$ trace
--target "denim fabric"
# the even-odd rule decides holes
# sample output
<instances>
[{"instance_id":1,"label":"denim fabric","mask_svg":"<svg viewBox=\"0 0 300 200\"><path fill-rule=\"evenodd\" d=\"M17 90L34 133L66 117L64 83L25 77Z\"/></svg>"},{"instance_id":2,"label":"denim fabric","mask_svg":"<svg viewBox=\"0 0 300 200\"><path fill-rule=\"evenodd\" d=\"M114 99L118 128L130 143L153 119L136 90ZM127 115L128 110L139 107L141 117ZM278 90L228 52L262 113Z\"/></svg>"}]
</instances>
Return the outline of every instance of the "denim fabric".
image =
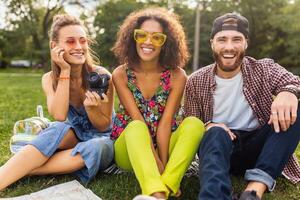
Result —
<instances>
[{"instance_id":1,"label":"denim fabric","mask_svg":"<svg viewBox=\"0 0 300 200\"><path fill-rule=\"evenodd\" d=\"M58 147L64 137L67 133L71 127L74 131L76 136L79 140L79 142L74 148L71 153L72 157L79 153L83 159L85 163L85 167L79 170L74 173L80 178L82 182L86 183L90 181L97 173L99 169L102 170L107 168L112 162L114 157L113 142L110 138L111 126L104 132L100 132L95 128L94 128L89 120L86 112L83 107L77 110L71 105L68 112L68 120L65 122L55 122L51 124L49 128L45 129L42 133L40 133L36 139L29 143L34 146L46 156L51 157L58 149Z\"/></svg>"},{"instance_id":2,"label":"denim fabric","mask_svg":"<svg viewBox=\"0 0 300 200\"><path fill-rule=\"evenodd\" d=\"M54 122L46 129L41 132L33 141L29 142L29 144L34 146L42 153L47 157L51 157L57 150L60 143L68 131L71 127L72 126L64 122Z\"/></svg>"},{"instance_id":3,"label":"denim fabric","mask_svg":"<svg viewBox=\"0 0 300 200\"><path fill-rule=\"evenodd\" d=\"M230 200L231 190L231 182L229 174L230 166L230 157L232 153L233 149L233 144L229 136L223 128L217 127L213 127L205 133L203 138L200 144L199 152L199 167L200 191L198 199L205 200Z\"/></svg>"},{"instance_id":4,"label":"denim fabric","mask_svg":"<svg viewBox=\"0 0 300 200\"><path fill-rule=\"evenodd\" d=\"M213 127L206 132L202 141L198 152L200 161L199 165L200 187L200 192L197 199L206 200L220 199L231 200L232 187L231 185L230 174L238 174L243 175L246 171L245 178L246 181L259 181L267 185L269 191L273 190L276 184L275 180L281 173L285 165L298 145L300 137L300 117L298 117L296 122L286 132L275 133L274 131L268 124L261 128L261 129L250 132L232 130L238 138L232 142L225 130L219 127ZM298 107L298 116L300 116L300 110Z\"/></svg>"},{"instance_id":5,"label":"denim fabric","mask_svg":"<svg viewBox=\"0 0 300 200\"><path fill-rule=\"evenodd\" d=\"M114 143L110 138L105 136L105 137L94 138L86 141L85 142L81 142L76 145L71 154L73 156L74 156L78 153L80 153L81 157L83 158L85 163L85 167L82 169L75 172L76 175L80 178L82 182L86 183L90 181L97 173L99 170L103 170L109 167L112 163L114 156L113 143Z\"/></svg>"},{"instance_id":6,"label":"denim fabric","mask_svg":"<svg viewBox=\"0 0 300 200\"><path fill-rule=\"evenodd\" d=\"M245 176L245 180L250 181L255 181L265 183L263 184L267 185L269 191L273 191L276 185L276 181L268 174L262 170L256 168L254 169L246 170Z\"/></svg>"}]
</instances>

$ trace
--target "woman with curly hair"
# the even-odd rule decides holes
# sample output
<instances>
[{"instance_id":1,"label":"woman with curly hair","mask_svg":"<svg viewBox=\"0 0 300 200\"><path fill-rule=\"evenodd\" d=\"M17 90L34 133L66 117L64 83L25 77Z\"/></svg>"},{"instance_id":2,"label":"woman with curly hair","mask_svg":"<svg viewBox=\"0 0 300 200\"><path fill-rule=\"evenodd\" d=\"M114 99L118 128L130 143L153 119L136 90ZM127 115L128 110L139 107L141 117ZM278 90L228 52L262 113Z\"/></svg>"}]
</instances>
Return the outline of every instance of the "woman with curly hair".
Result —
<instances>
[{"instance_id":1,"label":"woman with curly hair","mask_svg":"<svg viewBox=\"0 0 300 200\"><path fill-rule=\"evenodd\" d=\"M104 76L110 76L110 73L104 68L96 65L89 47L87 32L83 23L78 18L68 15L55 15L53 21L53 23L49 32L50 42L51 64L52 70L42 76L42 86L47 99L47 104L49 113L56 121L43 131L32 141L24 147L5 164L0 167L0 190L6 187L17 180L27 175L64 174L73 172L85 183L89 181L97 174L98 170L107 168L113 162L113 142L110 138L112 126L114 88L111 80L109 84L107 94L103 94L90 90L87 80L88 73L94 76L98 73Z\"/></svg>"},{"instance_id":2,"label":"woman with curly hair","mask_svg":"<svg viewBox=\"0 0 300 200\"><path fill-rule=\"evenodd\" d=\"M125 20L118 33L116 43L112 49L121 64L112 74L113 79L120 102L119 108L113 125L112 138L116 140L114 145L115 149L115 160L118 166L127 170L133 169L143 193L134 199L167 199L169 195L179 195L179 189L182 178L195 155L204 131L204 125L200 120L194 117L183 119L181 111L181 101L187 77L183 68L189 57L183 28L179 22L178 16L162 8L147 8L130 14Z\"/></svg>"}]
</instances>

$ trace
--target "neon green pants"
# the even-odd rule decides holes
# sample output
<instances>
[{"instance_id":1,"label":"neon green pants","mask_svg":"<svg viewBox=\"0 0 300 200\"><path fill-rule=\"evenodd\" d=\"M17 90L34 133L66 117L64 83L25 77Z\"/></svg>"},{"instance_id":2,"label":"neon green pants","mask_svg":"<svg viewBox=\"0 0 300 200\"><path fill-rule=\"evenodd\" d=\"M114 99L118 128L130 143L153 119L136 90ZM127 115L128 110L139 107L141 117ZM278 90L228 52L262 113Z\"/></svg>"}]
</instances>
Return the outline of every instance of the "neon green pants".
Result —
<instances>
[{"instance_id":1,"label":"neon green pants","mask_svg":"<svg viewBox=\"0 0 300 200\"><path fill-rule=\"evenodd\" d=\"M162 176L159 172L151 147L151 138L148 129L145 123L137 120L130 122L116 141L114 145L115 149L115 160L118 166L126 170L133 170L137 178L142 190L142 194L150 195L156 192L165 192L168 197L169 193L174 194L178 191L182 179L186 171L195 155L205 130L203 122L195 117L186 117L177 129L171 136L169 148L169 159Z\"/></svg>"}]
</instances>

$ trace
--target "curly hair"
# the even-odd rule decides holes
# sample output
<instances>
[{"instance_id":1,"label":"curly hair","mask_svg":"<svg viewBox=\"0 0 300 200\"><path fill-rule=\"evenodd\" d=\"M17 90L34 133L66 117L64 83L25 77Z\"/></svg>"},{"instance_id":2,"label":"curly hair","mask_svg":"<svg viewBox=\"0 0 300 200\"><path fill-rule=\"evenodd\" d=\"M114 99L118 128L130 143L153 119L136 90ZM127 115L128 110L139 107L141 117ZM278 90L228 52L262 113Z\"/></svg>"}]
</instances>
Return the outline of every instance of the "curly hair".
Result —
<instances>
[{"instance_id":1,"label":"curly hair","mask_svg":"<svg viewBox=\"0 0 300 200\"><path fill-rule=\"evenodd\" d=\"M77 17L66 14L58 14L53 17L53 22L51 27L48 33L50 41L53 41L58 42L59 40L59 33L60 29L66 26L73 25L77 25L82 27L87 34L88 32L82 21L78 18ZM86 77L86 76L90 70L91 72L92 66L93 66L99 63L99 60L96 55L94 51L88 47L87 55L86 56L86 60L83 66L82 75L82 77ZM58 82L58 78L60 74L60 68L56 63L51 60L51 64L53 89L56 90ZM82 86L85 90L87 88L87 84L85 79L83 79L82 82ZM88 39L89 44L93 43L95 42L88 37L87 39Z\"/></svg>"},{"instance_id":2,"label":"curly hair","mask_svg":"<svg viewBox=\"0 0 300 200\"><path fill-rule=\"evenodd\" d=\"M112 49L111 49L121 64L126 64L131 65L139 63L139 57L137 53L136 47L136 43L133 36L135 28L140 28L143 23L147 20L154 20L158 22L163 29L163 33L167 35L167 39L165 43L162 47L159 58L159 62L162 66L171 68L180 67L184 67L190 56L186 42L186 37L182 25L180 24L178 15L170 12L167 9L158 7L152 7L133 12L127 17L121 26L117 34L117 40L114 45Z\"/></svg>"}]
</instances>

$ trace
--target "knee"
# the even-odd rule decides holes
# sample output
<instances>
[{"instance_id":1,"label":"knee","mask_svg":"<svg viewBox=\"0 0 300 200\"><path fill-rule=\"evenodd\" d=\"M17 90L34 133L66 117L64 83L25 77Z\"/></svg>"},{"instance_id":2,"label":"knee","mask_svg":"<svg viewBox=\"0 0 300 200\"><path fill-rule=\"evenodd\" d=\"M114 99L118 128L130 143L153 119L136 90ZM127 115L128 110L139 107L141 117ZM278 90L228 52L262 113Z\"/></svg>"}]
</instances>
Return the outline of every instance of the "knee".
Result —
<instances>
[{"instance_id":1,"label":"knee","mask_svg":"<svg viewBox=\"0 0 300 200\"><path fill-rule=\"evenodd\" d=\"M127 127L125 128L130 129L143 128L147 127L145 123L142 121L139 120L135 120L131 122L127 125Z\"/></svg>"},{"instance_id":2,"label":"knee","mask_svg":"<svg viewBox=\"0 0 300 200\"><path fill-rule=\"evenodd\" d=\"M225 141L230 140L230 138L228 134L225 129L224 129L220 127L213 127L211 128L207 131L205 135L207 135L207 138L211 138L215 140L220 140L220 141L224 140Z\"/></svg>"},{"instance_id":3,"label":"knee","mask_svg":"<svg viewBox=\"0 0 300 200\"><path fill-rule=\"evenodd\" d=\"M201 143L201 146L207 145L214 146L217 148L223 147L226 146L232 145L232 142L230 137L226 131L223 128L219 127L212 127L205 133Z\"/></svg>"},{"instance_id":4,"label":"knee","mask_svg":"<svg viewBox=\"0 0 300 200\"><path fill-rule=\"evenodd\" d=\"M228 134L223 128L219 127L212 127L205 133L203 138L200 144L200 146L198 150L198 153L199 157L203 157L206 154L210 152L216 152L214 153L221 152L222 152L222 154L230 153L232 150L233 144Z\"/></svg>"},{"instance_id":5,"label":"knee","mask_svg":"<svg viewBox=\"0 0 300 200\"><path fill-rule=\"evenodd\" d=\"M131 122L127 125L127 126L124 131L126 140L131 139L135 139L142 136L149 135L149 133L147 125L143 122L139 120L135 120Z\"/></svg>"},{"instance_id":6,"label":"knee","mask_svg":"<svg viewBox=\"0 0 300 200\"><path fill-rule=\"evenodd\" d=\"M182 121L182 125L189 127L189 128L203 131L205 130L204 125L204 124L201 120L196 117L190 116L192 117L187 117Z\"/></svg>"},{"instance_id":7,"label":"knee","mask_svg":"<svg viewBox=\"0 0 300 200\"><path fill-rule=\"evenodd\" d=\"M293 125L290 126L288 130L293 130L291 131L294 135L299 137L300 135L300 101L298 104L297 115L296 120L293 124Z\"/></svg>"},{"instance_id":8,"label":"knee","mask_svg":"<svg viewBox=\"0 0 300 200\"><path fill-rule=\"evenodd\" d=\"M191 139L201 139L203 137L205 130L205 126L203 122L199 119L195 117L188 117L184 119L181 124L182 128L186 131L183 131L190 136L189 137L193 138Z\"/></svg>"},{"instance_id":9,"label":"knee","mask_svg":"<svg viewBox=\"0 0 300 200\"><path fill-rule=\"evenodd\" d=\"M86 146L89 150L89 153L95 157L100 157L108 159L109 158L113 158L114 150L113 146L113 142L108 138L96 138L86 141Z\"/></svg>"},{"instance_id":10,"label":"knee","mask_svg":"<svg viewBox=\"0 0 300 200\"><path fill-rule=\"evenodd\" d=\"M300 121L300 101L298 101L297 112L296 110L297 115L296 120L294 124L298 123L299 125Z\"/></svg>"},{"instance_id":11,"label":"knee","mask_svg":"<svg viewBox=\"0 0 300 200\"><path fill-rule=\"evenodd\" d=\"M96 138L86 141L87 145L88 149L89 148L96 153L101 152L107 152L112 151L113 153L113 142L108 142L109 138Z\"/></svg>"},{"instance_id":12,"label":"knee","mask_svg":"<svg viewBox=\"0 0 300 200\"><path fill-rule=\"evenodd\" d=\"M100 169L103 169L109 166L109 165L113 160L114 156L113 143L110 139L105 137L100 137L102 138L96 138L86 141L85 148L86 146L85 152L84 154L89 156L90 158L94 158L96 163L99 163L96 165L99 165Z\"/></svg>"}]
</instances>

